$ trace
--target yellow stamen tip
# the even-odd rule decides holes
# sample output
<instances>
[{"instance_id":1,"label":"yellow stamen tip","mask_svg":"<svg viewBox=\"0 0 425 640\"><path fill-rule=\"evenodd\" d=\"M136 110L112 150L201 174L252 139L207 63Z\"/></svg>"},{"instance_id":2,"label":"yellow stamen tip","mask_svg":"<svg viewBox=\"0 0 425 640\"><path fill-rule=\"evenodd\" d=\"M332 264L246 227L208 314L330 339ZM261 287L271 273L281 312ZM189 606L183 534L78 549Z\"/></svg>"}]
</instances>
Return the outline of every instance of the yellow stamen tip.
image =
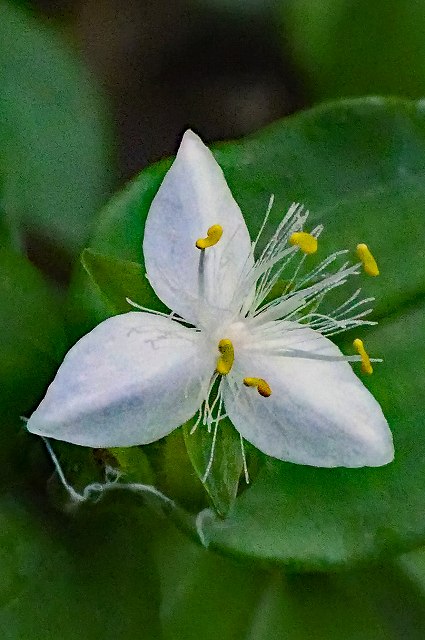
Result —
<instances>
[{"instance_id":1,"label":"yellow stamen tip","mask_svg":"<svg viewBox=\"0 0 425 640\"><path fill-rule=\"evenodd\" d=\"M362 243L357 245L356 252L363 265L364 270L368 275L373 276L379 276L379 270L375 259L366 244Z\"/></svg>"},{"instance_id":2,"label":"yellow stamen tip","mask_svg":"<svg viewBox=\"0 0 425 640\"><path fill-rule=\"evenodd\" d=\"M365 349L363 342L361 339L358 338L353 341L353 345L357 352L361 357L361 368L362 372L369 375L373 373L373 368L368 354Z\"/></svg>"},{"instance_id":3,"label":"yellow stamen tip","mask_svg":"<svg viewBox=\"0 0 425 640\"><path fill-rule=\"evenodd\" d=\"M221 355L217 360L216 369L217 372L222 375L227 375L230 371L233 365L234 359L234 348L232 343L230 339L221 339L218 345L218 349Z\"/></svg>"},{"instance_id":4,"label":"yellow stamen tip","mask_svg":"<svg viewBox=\"0 0 425 640\"><path fill-rule=\"evenodd\" d=\"M201 250L211 247L218 243L222 236L223 232L223 228L219 224L215 224L210 227L207 231L207 238L199 238L195 243L197 248Z\"/></svg>"},{"instance_id":5,"label":"yellow stamen tip","mask_svg":"<svg viewBox=\"0 0 425 640\"><path fill-rule=\"evenodd\" d=\"M298 246L305 254L313 254L317 251L318 247L318 241L316 237L309 233L305 232L294 232L289 239L290 244L294 246Z\"/></svg>"},{"instance_id":6,"label":"yellow stamen tip","mask_svg":"<svg viewBox=\"0 0 425 640\"><path fill-rule=\"evenodd\" d=\"M259 394L264 397L268 397L273 393L268 383L262 378L247 377L243 379L244 385L248 387L256 387Z\"/></svg>"}]
</instances>

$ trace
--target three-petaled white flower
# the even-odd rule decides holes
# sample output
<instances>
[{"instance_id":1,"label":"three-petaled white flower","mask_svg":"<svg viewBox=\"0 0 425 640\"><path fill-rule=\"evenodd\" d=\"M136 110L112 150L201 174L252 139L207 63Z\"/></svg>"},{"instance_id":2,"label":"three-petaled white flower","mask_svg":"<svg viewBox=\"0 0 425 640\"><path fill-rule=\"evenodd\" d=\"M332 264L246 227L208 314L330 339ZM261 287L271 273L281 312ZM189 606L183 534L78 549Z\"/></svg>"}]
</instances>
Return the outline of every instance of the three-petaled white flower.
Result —
<instances>
[{"instance_id":1,"label":"three-petaled white flower","mask_svg":"<svg viewBox=\"0 0 425 640\"><path fill-rule=\"evenodd\" d=\"M146 222L143 248L148 279L158 296L173 312L170 316L143 309L109 318L80 340L67 355L42 402L26 424L30 432L91 447L114 447L146 444L158 440L198 414L194 427L206 426L216 434L220 419L227 415L242 437L270 456L297 463L325 467L343 466L352 467L384 465L393 459L392 436L379 405L352 370L349 361L361 360L364 371L372 368L361 341L355 341L359 355L346 356L325 336L370 322L363 319L368 312L357 291L333 312L326 314L317 311L325 294L359 273L361 264L335 266L344 250L327 257L307 275L300 276L306 255L315 251L321 226L308 233L302 230L308 214L298 205L293 204L256 262L254 258L258 238L252 243L240 210L213 155L196 135L188 130L184 136L176 158L154 198ZM282 295L271 302L263 302L289 266L295 270ZM364 245L360 245L366 264L374 261Z\"/></svg>"}]
</instances>

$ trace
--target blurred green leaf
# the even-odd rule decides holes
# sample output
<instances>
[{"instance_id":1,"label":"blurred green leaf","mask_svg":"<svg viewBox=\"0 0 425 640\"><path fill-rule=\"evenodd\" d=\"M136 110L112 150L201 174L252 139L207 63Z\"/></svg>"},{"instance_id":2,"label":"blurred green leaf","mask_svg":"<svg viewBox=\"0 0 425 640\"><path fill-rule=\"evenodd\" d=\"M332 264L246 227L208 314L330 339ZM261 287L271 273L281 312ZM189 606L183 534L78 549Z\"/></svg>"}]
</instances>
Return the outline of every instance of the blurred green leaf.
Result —
<instances>
[{"instance_id":1,"label":"blurred green leaf","mask_svg":"<svg viewBox=\"0 0 425 640\"><path fill-rule=\"evenodd\" d=\"M121 474L120 479L125 482L136 482L145 484L154 485L155 481L154 475L148 458L143 448L139 447L128 447L126 448L111 448L106 452L111 454L115 460L110 462L111 467L118 469Z\"/></svg>"},{"instance_id":2,"label":"blurred green leaf","mask_svg":"<svg viewBox=\"0 0 425 640\"><path fill-rule=\"evenodd\" d=\"M0 208L0 247L10 247L11 243L11 231L5 217Z\"/></svg>"},{"instance_id":3,"label":"blurred green leaf","mask_svg":"<svg viewBox=\"0 0 425 640\"><path fill-rule=\"evenodd\" d=\"M400 95L413 98L422 97L425 93L425 2L404 3L397 0L376 0L372 2L365 0L323 0L319 3L308 0L286 0L277 3L282 21L282 35L285 49L289 46L299 67L305 74L308 90L313 98L320 100L351 95L376 94Z\"/></svg>"},{"instance_id":4,"label":"blurred green leaf","mask_svg":"<svg viewBox=\"0 0 425 640\"><path fill-rule=\"evenodd\" d=\"M425 549L420 549L406 554L404 554L397 559L396 563L404 573L406 573L409 577L417 586L424 598L425 596Z\"/></svg>"},{"instance_id":5,"label":"blurred green leaf","mask_svg":"<svg viewBox=\"0 0 425 640\"><path fill-rule=\"evenodd\" d=\"M105 206L98 217L95 229L95 240L90 243L92 249L104 256L124 261L130 261L140 264L141 274L145 272L142 254L142 229L147 210L170 162L167 160L148 168L130 183ZM75 340L111 315L111 306L106 300L99 287L89 275L82 265L77 265L68 295L67 316L70 336ZM143 283L142 287L146 296L137 300L140 305L147 306L153 302L148 283ZM110 236L110 229L116 227L116 237ZM156 308L161 309L161 303L156 299ZM136 294L142 293L133 282L132 286L137 288ZM96 274L101 269L96 265Z\"/></svg>"},{"instance_id":6,"label":"blurred green leaf","mask_svg":"<svg viewBox=\"0 0 425 640\"><path fill-rule=\"evenodd\" d=\"M425 384L422 364L425 358L424 329L421 312L413 313L413 306L425 299L424 255L425 217L421 213L425 196L425 112L422 103L376 98L338 102L308 111L269 127L254 136L218 147L215 154L243 211L253 238L258 231L271 193L275 194L275 202L265 234L272 232L292 201L303 202L311 211L310 226L323 222L326 231L321 236L318 260L340 248L354 248L359 241L368 242L377 258L382 273L379 278L361 278L365 296L377 296L375 316L387 320L365 338L371 351L385 360L368 382L386 412L395 436L396 462L383 469L317 469L269 460L247 491L239 497L226 520L211 515L203 519L203 534L212 545L229 553L273 560L302 570L347 564L421 544L425 539L425 527L421 497L425 490L425 446L422 423L425 408L422 390ZM168 164L164 162L144 172L104 210L91 247L123 259L139 259L145 215ZM96 302L81 279L75 291L84 294L84 312L93 321Z\"/></svg>"},{"instance_id":7,"label":"blurred green leaf","mask_svg":"<svg viewBox=\"0 0 425 640\"><path fill-rule=\"evenodd\" d=\"M1 521L0 536L0 560L2 568L0 582L0 635L3 640L73 640L77 638L115 640L131 640L142 637L147 640L160 640L158 581L146 541L149 521L129 510L113 508L105 509L94 508L70 521L58 522L47 512L40 513L18 501L13 496L2 496L0 504Z\"/></svg>"},{"instance_id":8,"label":"blurred green leaf","mask_svg":"<svg viewBox=\"0 0 425 640\"><path fill-rule=\"evenodd\" d=\"M224 419L220 423L215 443L211 467L206 477L205 475L210 463L212 452L213 434L208 432L206 426L200 425L193 434L191 431L194 421L189 422L183 426L184 438L188 455L198 476L209 495L216 510L222 516L227 515L236 498L240 477L243 470L243 463L240 437L228 419Z\"/></svg>"},{"instance_id":9,"label":"blurred green leaf","mask_svg":"<svg viewBox=\"0 0 425 640\"><path fill-rule=\"evenodd\" d=\"M0 249L0 415L9 415L15 418L31 409L36 401L39 400L52 378L62 359L66 349L66 341L62 322L54 297L38 272L27 260L5 249Z\"/></svg>"},{"instance_id":10,"label":"blurred green leaf","mask_svg":"<svg viewBox=\"0 0 425 640\"><path fill-rule=\"evenodd\" d=\"M397 564L349 573L297 575L285 574L275 569L270 571L214 555L199 548L170 527L162 527L155 537L156 555L162 591L161 615L165 640L214 640L218 638L225 640L327 640L382 640L405 638L412 640L422 640L425 632L424 591L418 588L417 579Z\"/></svg>"},{"instance_id":11,"label":"blurred green leaf","mask_svg":"<svg viewBox=\"0 0 425 640\"><path fill-rule=\"evenodd\" d=\"M134 311L134 307L127 302L126 297L136 303L144 305L152 309L166 310L165 306L160 304L147 279L143 268L139 263L121 260L103 255L91 249L84 249L81 259L83 266L103 296L112 314L125 313L129 311Z\"/></svg>"},{"instance_id":12,"label":"blurred green leaf","mask_svg":"<svg viewBox=\"0 0 425 640\"><path fill-rule=\"evenodd\" d=\"M0 0L0 139L1 145L0 164L3 186L4 205L9 216L22 223L23 227L51 241L67 252L76 253L87 239L93 217L107 195L110 180L108 175L109 153L103 102L92 79L76 57L54 33L32 17L30 13L5 0Z\"/></svg>"}]
</instances>

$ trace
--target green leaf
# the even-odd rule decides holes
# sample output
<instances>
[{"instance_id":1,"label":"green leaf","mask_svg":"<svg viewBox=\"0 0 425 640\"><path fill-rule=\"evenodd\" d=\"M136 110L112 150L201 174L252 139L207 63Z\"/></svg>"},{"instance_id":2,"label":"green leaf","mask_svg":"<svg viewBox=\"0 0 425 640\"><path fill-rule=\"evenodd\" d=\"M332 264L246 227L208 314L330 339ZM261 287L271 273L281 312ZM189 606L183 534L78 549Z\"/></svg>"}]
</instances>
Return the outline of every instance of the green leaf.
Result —
<instances>
[{"instance_id":1,"label":"green leaf","mask_svg":"<svg viewBox=\"0 0 425 640\"><path fill-rule=\"evenodd\" d=\"M171 528L162 527L155 535L156 556L161 583L162 596L161 615L165 640L214 640L218 638L225 640L307 640L384 640L402 638L421 640L425 632L423 566L415 571L416 557L409 558L409 570L396 564L348 573L330 574L290 575L275 569L269 570L250 564L239 563L202 550Z\"/></svg>"},{"instance_id":2,"label":"green leaf","mask_svg":"<svg viewBox=\"0 0 425 640\"><path fill-rule=\"evenodd\" d=\"M66 349L66 340L62 322L54 297L38 272L26 259L0 247L0 416L8 415L16 418L30 410L41 397L62 359Z\"/></svg>"},{"instance_id":3,"label":"green leaf","mask_svg":"<svg viewBox=\"0 0 425 640\"><path fill-rule=\"evenodd\" d=\"M91 248L105 257L134 262L140 265L141 273L145 273L142 255L142 230L148 207L170 163L165 161L147 169L106 205L99 215L94 238L91 243ZM82 266L76 269L68 297L67 316L70 335L75 340L112 314L110 305L98 285ZM146 296L136 301L144 307L154 303L148 286L145 282L142 286ZM111 227L116 229L115 238L109 234ZM134 281L131 286L137 288L137 294L141 293ZM162 304L157 300L155 304L159 310ZM100 271L96 265L96 272Z\"/></svg>"},{"instance_id":4,"label":"green leaf","mask_svg":"<svg viewBox=\"0 0 425 640\"><path fill-rule=\"evenodd\" d=\"M220 422L213 453L212 451L213 436L204 426L200 426L192 433L193 420L183 426L183 431L187 452L198 476L209 495L216 510L222 516L227 515L236 498L239 482L243 467L240 437L229 420L225 419ZM205 474L209 466L212 453L213 454L211 467L206 479Z\"/></svg>"},{"instance_id":5,"label":"green leaf","mask_svg":"<svg viewBox=\"0 0 425 640\"><path fill-rule=\"evenodd\" d=\"M425 491L425 448L423 424L425 374L423 368L425 353L423 317L419 309L425 297L424 252L421 244L425 234L425 216L421 215L425 194L425 112L423 103L377 98L338 102L307 111L269 127L255 135L237 142L220 145L215 153L247 221L252 238L257 234L271 193L275 194L275 202L265 234L273 232L292 200L304 203L311 210L310 225L325 224L317 259L344 247L354 250L358 242L367 242L377 258L382 274L377 278L360 278L365 296L376 296L376 315L383 323L363 336L371 352L384 358L384 363L376 367L376 374L367 380L389 419L395 437L396 461L384 469L318 469L268 460L248 489L239 496L225 521L212 514L202 519L203 536L216 548L233 554L271 560L302 570L340 566L414 547L425 541L422 497ZM115 244L114 256L134 260L141 247L144 221L153 196L168 165L164 163L148 169L104 210L91 247L108 253ZM85 297L85 313L92 314L91 297Z\"/></svg>"},{"instance_id":6,"label":"green leaf","mask_svg":"<svg viewBox=\"0 0 425 640\"><path fill-rule=\"evenodd\" d=\"M0 208L0 247L11 247L11 231L5 217Z\"/></svg>"},{"instance_id":7,"label":"green leaf","mask_svg":"<svg viewBox=\"0 0 425 640\"><path fill-rule=\"evenodd\" d=\"M304 73L308 91L316 99L376 93L401 95L414 98L423 96L425 92L425 42L423 36L425 25L425 6L423 2L405 3L394 0L379 2L335 0L323 0L317 3L306 0L287 0L277 4L282 20L283 45L286 52L289 44L296 61Z\"/></svg>"},{"instance_id":8,"label":"green leaf","mask_svg":"<svg viewBox=\"0 0 425 640\"><path fill-rule=\"evenodd\" d=\"M103 296L112 314L125 313L129 311L134 311L134 307L127 302L127 298L138 304L142 303L149 308L161 310L166 310L165 306L160 304L147 279L143 268L139 263L121 260L103 255L91 249L84 249L81 259L83 266Z\"/></svg>"},{"instance_id":9,"label":"green leaf","mask_svg":"<svg viewBox=\"0 0 425 640\"><path fill-rule=\"evenodd\" d=\"M131 640L140 636L142 631L145 640L158 640L162 637L158 616L159 599L157 578L146 541L149 519L126 508L92 509L70 521L57 521L47 512L40 513L20 502L13 496L2 496L0 503L1 525L0 532L0 559L2 570L0 589L0 636L5 640L74 640L81 637L90 640L101 638Z\"/></svg>"},{"instance_id":10,"label":"green leaf","mask_svg":"<svg viewBox=\"0 0 425 640\"><path fill-rule=\"evenodd\" d=\"M55 243L70 253L77 253L88 236L93 216L107 195L110 179L108 175L109 153L104 114L105 108L92 79L76 57L54 33L36 20L27 12L4 0L0 0L0 140L1 144L0 163L5 207L9 216L20 222L26 229Z\"/></svg>"},{"instance_id":11,"label":"green leaf","mask_svg":"<svg viewBox=\"0 0 425 640\"><path fill-rule=\"evenodd\" d=\"M143 448L139 447L129 447L125 448L112 448L107 451L115 458L115 463L111 461L111 466L118 469L121 474L122 481L127 482L136 482L151 485L155 485L155 480L149 460Z\"/></svg>"}]
</instances>

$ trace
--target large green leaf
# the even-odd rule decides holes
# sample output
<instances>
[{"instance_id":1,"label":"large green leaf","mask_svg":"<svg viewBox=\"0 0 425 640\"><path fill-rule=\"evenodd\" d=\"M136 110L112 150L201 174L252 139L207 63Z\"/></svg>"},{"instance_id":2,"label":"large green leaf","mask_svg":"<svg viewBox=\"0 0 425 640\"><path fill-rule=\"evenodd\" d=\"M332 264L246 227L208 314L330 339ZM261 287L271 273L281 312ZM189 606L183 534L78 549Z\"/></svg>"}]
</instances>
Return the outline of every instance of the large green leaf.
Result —
<instances>
[{"instance_id":1,"label":"large green leaf","mask_svg":"<svg viewBox=\"0 0 425 640\"><path fill-rule=\"evenodd\" d=\"M320 99L371 93L395 94L414 98L423 96L425 92L425 41L423 37L425 25L425 2L404 3L397 0L376 0L372 2L365 0L322 0L316 3L309 0L278 0L276 7L281 16L285 50L290 47L300 68L304 72L307 89L315 99Z\"/></svg>"},{"instance_id":2,"label":"large green leaf","mask_svg":"<svg viewBox=\"0 0 425 640\"><path fill-rule=\"evenodd\" d=\"M45 469L45 456L39 441L28 434L21 416L25 416L41 398L60 363L67 348L62 320L57 310L57 301L39 273L24 257L19 256L4 248L0 248L0 449L0 485L23 484L31 475L31 485L35 484Z\"/></svg>"},{"instance_id":3,"label":"large green leaf","mask_svg":"<svg viewBox=\"0 0 425 640\"><path fill-rule=\"evenodd\" d=\"M330 470L296 466L272 460L261 472L252 488L239 498L232 513L224 523L216 518L206 518L204 535L216 545L240 553L273 559L279 557L296 569L305 566L328 567L381 554L422 542L424 534L423 508L425 488L423 478L425 448L423 378L417 371L425 353L419 348L425 332L425 303L396 319L387 320L367 336L372 352L385 354L385 361L367 384L381 403L394 433L396 460L385 468L352 470L340 469ZM257 545L261 538L261 550Z\"/></svg>"},{"instance_id":4,"label":"large green leaf","mask_svg":"<svg viewBox=\"0 0 425 640\"><path fill-rule=\"evenodd\" d=\"M207 553L168 527L158 532L156 539L156 552L162 592L161 615L165 640L214 640L218 638L225 640L330 640L386 640L404 638L411 640L422 640L425 632L425 598L423 565L416 568L417 555L403 559L402 563L349 573L333 574L288 575L276 569L269 571Z\"/></svg>"},{"instance_id":5,"label":"large green leaf","mask_svg":"<svg viewBox=\"0 0 425 640\"><path fill-rule=\"evenodd\" d=\"M14 418L26 413L41 396L47 385L51 380L63 357L66 347L65 333L55 298L37 270L25 259L5 249L0 250L0 416L8 415Z\"/></svg>"},{"instance_id":6,"label":"large green leaf","mask_svg":"<svg viewBox=\"0 0 425 640\"><path fill-rule=\"evenodd\" d=\"M87 239L93 216L104 200L109 187L108 166L109 162L104 115L104 105L88 73L64 43L49 29L12 3L5 0L0 0L0 169L4 192L4 204L9 215L20 221L24 227L58 244L61 250L76 253Z\"/></svg>"},{"instance_id":7,"label":"large green leaf","mask_svg":"<svg viewBox=\"0 0 425 640\"><path fill-rule=\"evenodd\" d=\"M381 270L380 278L360 278L366 295L376 295L376 314L384 323L368 334L367 341L371 351L385 360L368 383L381 403L393 429L396 448L396 461L385 469L335 470L317 469L269 460L250 487L237 500L227 520L207 513L203 519L203 537L217 548L233 553L282 562L298 569L321 568L350 563L419 544L425 540L425 523L423 516L425 446L422 421L425 408L423 362L425 358L423 315L420 309L425 292L424 259L425 218L421 213L425 196L425 112L422 104L374 98L336 103L305 112L270 127L252 137L218 147L215 154L244 213L252 236L258 231L270 194L275 193L275 204L266 231L272 231L292 201L303 201L311 210L311 224L325 223L325 230L320 241L319 258L339 248L354 248L359 241L367 242L376 254ZM163 163L147 170L105 209L91 245L96 249L124 259L139 260L144 221L151 200L168 165ZM97 296L80 280L76 291L85 296L83 310L92 323L96 321Z\"/></svg>"},{"instance_id":8,"label":"large green leaf","mask_svg":"<svg viewBox=\"0 0 425 640\"><path fill-rule=\"evenodd\" d=\"M0 531L0 560L2 568L0 582L0 634L3 640L73 640L77 638L113 640L117 638L128 640L141 637L147 640L160 640L158 581L146 542L148 520L141 522L141 514L136 514L128 508L96 509L71 521L58 522L47 512L40 513L20 502L13 496L2 496L0 504L1 524Z\"/></svg>"}]
</instances>

